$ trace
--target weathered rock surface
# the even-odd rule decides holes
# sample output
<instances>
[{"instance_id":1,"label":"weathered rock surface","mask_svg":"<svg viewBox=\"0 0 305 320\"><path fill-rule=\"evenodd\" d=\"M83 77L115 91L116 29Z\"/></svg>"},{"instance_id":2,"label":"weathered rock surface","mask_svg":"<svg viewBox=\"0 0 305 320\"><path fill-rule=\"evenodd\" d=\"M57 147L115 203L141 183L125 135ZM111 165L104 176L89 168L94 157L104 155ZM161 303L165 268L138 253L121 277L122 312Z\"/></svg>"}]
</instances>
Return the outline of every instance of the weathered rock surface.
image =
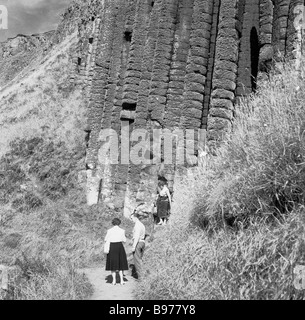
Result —
<instances>
[{"instance_id":1,"label":"weathered rock surface","mask_svg":"<svg viewBox=\"0 0 305 320\"><path fill-rule=\"evenodd\" d=\"M130 143L128 148L118 139L118 156L114 159L111 153L101 155L100 149L108 143L117 143L116 137L103 142L100 135L102 130L111 128L118 134L129 135L133 129L146 130L152 135L148 141L152 141L153 129L182 129L207 130L207 136L210 143L222 139L225 134L231 130L237 98L255 91L260 74L269 72L273 60L285 56L294 57L296 33L293 22L295 18L294 7L303 3L297 0L137 0L105 0L100 2L90 1L90 6L79 28L79 43L76 62L79 73L78 80L83 87L87 108L87 130L89 138L87 153L87 169L95 187L91 199L108 199L114 207L119 206L128 215L139 202L152 203L155 194L158 175L165 176L169 181L171 189L180 165L163 163L153 164L144 161L155 157L152 148L144 158L141 165L121 161L128 159L129 150L137 143ZM177 156L179 149L173 146L173 160ZM165 157L162 150L161 159Z\"/></svg>"},{"instance_id":2,"label":"weathered rock surface","mask_svg":"<svg viewBox=\"0 0 305 320\"><path fill-rule=\"evenodd\" d=\"M0 46L0 68L11 67L14 75L14 62L21 52L32 53L41 42L59 42L66 35L78 29L79 40L74 53L75 73L72 77L75 84L81 86L87 111L86 118L87 145L86 170L89 205L93 204L100 200L105 201L116 210L123 210L127 216L139 203L151 204L155 197L157 180L160 175L167 178L171 190L176 175L183 169L184 164L174 162L185 149L183 135L176 133L180 145L173 144L172 153L173 163L166 163L165 156L170 146L166 145L159 156L157 150L167 144L155 134L158 128L164 135L167 130L204 130L211 146L232 129L235 105L238 98L256 90L258 79L270 70L273 61L285 56L291 58L296 56L298 33L295 27L296 7L304 5L302 0L102 0L74 0L64 14L62 22L54 33L27 37L19 36ZM124 142L136 128L139 136L149 132L148 143L158 140L142 157L141 163L132 163L129 158L136 155L138 151L130 152L138 144L137 140L129 143ZM195 137L194 141L195 151L193 158L197 156L200 141ZM102 152L111 146L115 152ZM110 129L108 138L104 136L105 129Z\"/></svg>"}]
</instances>

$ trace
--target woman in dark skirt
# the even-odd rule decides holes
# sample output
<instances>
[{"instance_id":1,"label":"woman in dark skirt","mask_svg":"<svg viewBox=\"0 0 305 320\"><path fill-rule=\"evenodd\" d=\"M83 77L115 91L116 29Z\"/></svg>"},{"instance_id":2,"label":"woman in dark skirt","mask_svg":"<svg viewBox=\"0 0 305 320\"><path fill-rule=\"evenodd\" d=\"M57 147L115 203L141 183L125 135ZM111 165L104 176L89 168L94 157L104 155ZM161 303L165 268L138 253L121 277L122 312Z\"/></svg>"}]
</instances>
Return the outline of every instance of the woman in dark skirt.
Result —
<instances>
[{"instance_id":1,"label":"woman in dark skirt","mask_svg":"<svg viewBox=\"0 0 305 320\"><path fill-rule=\"evenodd\" d=\"M124 285L125 283L123 279L123 271L128 269L128 265L127 258L124 246L123 247L123 242L126 242L125 230L119 227L121 220L115 217L112 221L113 227L108 230L105 238L105 242L108 241L110 242L110 247L108 255L107 253L106 268L107 271L111 271L113 280L112 284L115 285L116 283L116 271L119 271L120 279L120 285Z\"/></svg>"},{"instance_id":2,"label":"woman in dark skirt","mask_svg":"<svg viewBox=\"0 0 305 320\"><path fill-rule=\"evenodd\" d=\"M171 207L171 196L169 190L165 181L161 180L158 184L158 190L157 209L157 215L159 219L159 225L165 225L169 216Z\"/></svg>"}]
</instances>

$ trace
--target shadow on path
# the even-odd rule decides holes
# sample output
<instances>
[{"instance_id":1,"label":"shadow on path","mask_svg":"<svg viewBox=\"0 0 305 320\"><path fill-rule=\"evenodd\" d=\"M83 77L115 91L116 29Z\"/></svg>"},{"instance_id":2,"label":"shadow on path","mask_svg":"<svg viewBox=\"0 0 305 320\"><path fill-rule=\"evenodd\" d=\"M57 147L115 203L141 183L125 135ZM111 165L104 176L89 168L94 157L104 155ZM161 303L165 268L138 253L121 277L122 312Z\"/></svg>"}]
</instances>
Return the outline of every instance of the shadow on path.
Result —
<instances>
[{"instance_id":1,"label":"shadow on path","mask_svg":"<svg viewBox=\"0 0 305 320\"><path fill-rule=\"evenodd\" d=\"M112 285L112 276L110 272L105 270L105 268L89 268L78 270L86 275L93 286L94 292L90 300L134 300L134 291L136 287L136 283L137 281L132 275L134 268L124 272L124 281L127 283L124 285L120 285L120 280L118 272L116 275L116 285Z\"/></svg>"}]
</instances>

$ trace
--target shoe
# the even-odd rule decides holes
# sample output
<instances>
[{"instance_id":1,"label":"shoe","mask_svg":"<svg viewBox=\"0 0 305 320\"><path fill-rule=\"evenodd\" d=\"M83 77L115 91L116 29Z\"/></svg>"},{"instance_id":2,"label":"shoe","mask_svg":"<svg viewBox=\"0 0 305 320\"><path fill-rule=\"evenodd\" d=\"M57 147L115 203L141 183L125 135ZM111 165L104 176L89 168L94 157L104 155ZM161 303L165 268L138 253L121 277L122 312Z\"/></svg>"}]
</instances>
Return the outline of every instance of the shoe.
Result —
<instances>
[{"instance_id":1,"label":"shoe","mask_svg":"<svg viewBox=\"0 0 305 320\"><path fill-rule=\"evenodd\" d=\"M116 285L116 283L112 283L112 285Z\"/></svg>"},{"instance_id":2,"label":"shoe","mask_svg":"<svg viewBox=\"0 0 305 320\"><path fill-rule=\"evenodd\" d=\"M121 282L120 285L125 285L126 282Z\"/></svg>"}]
</instances>

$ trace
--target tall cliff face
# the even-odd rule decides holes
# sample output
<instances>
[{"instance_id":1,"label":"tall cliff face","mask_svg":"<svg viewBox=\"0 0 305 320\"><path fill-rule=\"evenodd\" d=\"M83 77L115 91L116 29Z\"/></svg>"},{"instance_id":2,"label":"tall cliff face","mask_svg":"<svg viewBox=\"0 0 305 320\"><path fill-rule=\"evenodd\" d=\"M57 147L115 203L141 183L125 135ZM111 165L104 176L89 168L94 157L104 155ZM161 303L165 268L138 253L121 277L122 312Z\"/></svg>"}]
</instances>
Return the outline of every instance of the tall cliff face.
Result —
<instances>
[{"instance_id":1,"label":"tall cliff face","mask_svg":"<svg viewBox=\"0 0 305 320\"><path fill-rule=\"evenodd\" d=\"M292 56L295 48L296 32L293 24L295 16L293 8L304 3L299 0L112 0L95 1L91 0L87 8L86 13L79 26L79 43L76 52L75 65L78 72L78 83L82 85L87 107L87 158L88 202L92 204L100 199L119 209L124 208L127 215L138 202L150 202L155 193L158 175L166 176L172 188L175 177L180 171L180 165L163 163L164 153L162 151L160 163L154 165L144 162L154 156L152 148L139 164L122 162L133 142L127 147L121 139L129 135L136 128L151 136L147 139L152 141L153 129L171 130L204 129L210 142L217 141L231 130L235 104L238 98L256 90L261 75L269 70L272 59L284 56ZM100 153L105 144L101 133L110 128L113 130L110 142L116 142L118 133L118 154ZM179 149L173 148L174 159ZM195 149L199 147L195 138Z\"/></svg>"}]
</instances>

